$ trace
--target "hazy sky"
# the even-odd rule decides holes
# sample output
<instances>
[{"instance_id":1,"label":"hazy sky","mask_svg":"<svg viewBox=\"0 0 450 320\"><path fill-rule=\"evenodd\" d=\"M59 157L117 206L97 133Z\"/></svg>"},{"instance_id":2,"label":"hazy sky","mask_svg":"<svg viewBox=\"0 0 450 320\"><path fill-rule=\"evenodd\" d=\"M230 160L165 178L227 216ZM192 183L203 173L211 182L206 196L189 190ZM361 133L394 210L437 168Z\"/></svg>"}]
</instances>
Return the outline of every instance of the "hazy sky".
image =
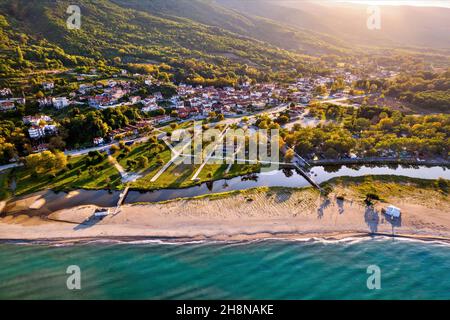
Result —
<instances>
[{"instance_id":1,"label":"hazy sky","mask_svg":"<svg viewBox=\"0 0 450 320\"><path fill-rule=\"evenodd\" d=\"M348 2L368 4L379 5L403 5L422 6L445 7L450 8L450 1L438 0L383 0L339 0L337 1L344 2Z\"/></svg>"}]
</instances>

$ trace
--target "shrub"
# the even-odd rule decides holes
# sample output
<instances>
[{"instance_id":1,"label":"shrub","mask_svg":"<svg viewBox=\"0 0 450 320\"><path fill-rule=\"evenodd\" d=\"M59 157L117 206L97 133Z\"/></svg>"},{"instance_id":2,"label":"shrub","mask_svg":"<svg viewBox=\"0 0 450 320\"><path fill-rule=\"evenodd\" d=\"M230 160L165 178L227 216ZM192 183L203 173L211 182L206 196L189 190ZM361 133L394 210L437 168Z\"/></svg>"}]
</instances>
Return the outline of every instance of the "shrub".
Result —
<instances>
[{"instance_id":1,"label":"shrub","mask_svg":"<svg viewBox=\"0 0 450 320\"><path fill-rule=\"evenodd\" d=\"M436 187L440 189L442 192L447 193L448 193L449 189L449 184L448 180L441 178L439 178L436 182Z\"/></svg>"}]
</instances>

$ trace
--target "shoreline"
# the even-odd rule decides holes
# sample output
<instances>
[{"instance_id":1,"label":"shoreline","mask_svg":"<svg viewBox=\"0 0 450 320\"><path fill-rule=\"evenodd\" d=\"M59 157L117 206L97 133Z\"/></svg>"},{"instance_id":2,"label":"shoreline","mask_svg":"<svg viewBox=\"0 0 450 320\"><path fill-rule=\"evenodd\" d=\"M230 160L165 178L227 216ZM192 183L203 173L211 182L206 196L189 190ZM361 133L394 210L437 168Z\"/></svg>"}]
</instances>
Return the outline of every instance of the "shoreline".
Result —
<instances>
[{"instance_id":1,"label":"shoreline","mask_svg":"<svg viewBox=\"0 0 450 320\"><path fill-rule=\"evenodd\" d=\"M313 243L316 242L336 243L343 242L349 242L357 240L365 241L374 240L397 240L412 241L433 244L450 245L450 237L444 237L432 235L398 234L358 232L349 231L342 233L324 233L320 234L316 233L307 234L274 234L236 235L226 240L220 238L204 238L198 237L190 238L182 237L178 238L166 237L128 236L105 236L71 238L73 237L30 239L4 239L0 238L0 244L27 245L48 245L52 246L67 245L100 244L108 243L129 244L136 244L153 243L171 245L184 245L205 243L208 244L235 244L240 243L244 244L257 242L280 241L305 242Z\"/></svg>"},{"instance_id":2,"label":"shoreline","mask_svg":"<svg viewBox=\"0 0 450 320\"><path fill-rule=\"evenodd\" d=\"M310 241L316 238L325 241L341 241L346 238L365 238L381 237L450 243L450 199L448 194L443 193L432 184L413 179L397 180L378 180L375 184L372 179L357 178L350 181L337 179L331 187L330 195L326 198L313 188L260 188L194 197L190 199L182 199L153 203L123 205L117 214L111 214L100 220L90 219L97 206L86 205L54 211L40 212L39 208L29 209L40 204L39 195L15 202L16 208L26 209L18 212L0 216L0 242L38 242L59 244L113 241L131 242L142 241L156 241L172 243L209 242L238 242L257 241L273 239ZM390 203L402 208L402 218L393 220L385 216L382 211ZM363 202L367 192L376 192L382 200L370 206Z\"/></svg>"}]
</instances>

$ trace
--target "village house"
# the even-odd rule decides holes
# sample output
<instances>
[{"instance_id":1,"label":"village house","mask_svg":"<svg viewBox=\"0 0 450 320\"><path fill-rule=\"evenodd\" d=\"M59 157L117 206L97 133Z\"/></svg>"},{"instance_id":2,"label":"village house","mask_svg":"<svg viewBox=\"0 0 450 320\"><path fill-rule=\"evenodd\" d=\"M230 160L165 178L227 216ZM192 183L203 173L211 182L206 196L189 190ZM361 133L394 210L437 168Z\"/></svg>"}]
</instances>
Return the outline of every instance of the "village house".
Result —
<instances>
[{"instance_id":1,"label":"village house","mask_svg":"<svg viewBox=\"0 0 450 320\"><path fill-rule=\"evenodd\" d=\"M65 97L59 97L57 98L53 98L52 102L54 107L59 110L64 108L70 105L69 100Z\"/></svg>"},{"instance_id":2,"label":"village house","mask_svg":"<svg viewBox=\"0 0 450 320\"><path fill-rule=\"evenodd\" d=\"M131 104L136 104L140 102L141 102L141 97L139 96L131 96L129 99L129 100Z\"/></svg>"},{"instance_id":3,"label":"village house","mask_svg":"<svg viewBox=\"0 0 450 320\"><path fill-rule=\"evenodd\" d=\"M145 105L152 104L156 104L157 100L154 96L149 96L141 102Z\"/></svg>"},{"instance_id":4,"label":"village house","mask_svg":"<svg viewBox=\"0 0 450 320\"><path fill-rule=\"evenodd\" d=\"M93 142L95 146L98 146L104 144L104 139L101 137L97 137L93 139Z\"/></svg>"},{"instance_id":5,"label":"village house","mask_svg":"<svg viewBox=\"0 0 450 320\"><path fill-rule=\"evenodd\" d=\"M8 88L4 88L0 90L0 96L4 97L8 96L12 96L12 91Z\"/></svg>"},{"instance_id":6,"label":"village house","mask_svg":"<svg viewBox=\"0 0 450 320\"><path fill-rule=\"evenodd\" d=\"M159 106L156 104L145 104L144 108L143 106L141 110L143 112L148 112L155 111L159 109Z\"/></svg>"},{"instance_id":7,"label":"village house","mask_svg":"<svg viewBox=\"0 0 450 320\"><path fill-rule=\"evenodd\" d=\"M11 111L16 109L16 107L13 100L2 100L4 101L0 101L0 111L6 112L7 111Z\"/></svg>"},{"instance_id":8,"label":"village house","mask_svg":"<svg viewBox=\"0 0 450 320\"><path fill-rule=\"evenodd\" d=\"M49 116L45 115L41 115L39 116L24 116L22 119L22 120L25 125L29 125L30 124L34 126L37 126L43 123L49 123L53 122L53 119Z\"/></svg>"},{"instance_id":9,"label":"village house","mask_svg":"<svg viewBox=\"0 0 450 320\"><path fill-rule=\"evenodd\" d=\"M117 86L117 82L113 80L109 80L107 86L108 84L108 87L112 88L116 86Z\"/></svg>"},{"instance_id":10,"label":"village house","mask_svg":"<svg viewBox=\"0 0 450 320\"><path fill-rule=\"evenodd\" d=\"M152 119L153 121L153 125L156 125L165 123L169 122L173 120L169 115L159 115L161 116L157 116Z\"/></svg>"},{"instance_id":11,"label":"village house","mask_svg":"<svg viewBox=\"0 0 450 320\"><path fill-rule=\"evenodd\" d=\"M29 128L28 132L31 139L38 139L43 138L47 136L54 135L58 132L57 127L56 125L35 125L30 128Z\"/></svg>"},{"instance_id":12,"label":"village house","mask_svg":"<svg viewBox=\"0 0 450 320\"><path fill-rule=\"evenodd\" d=\"M82 93L80 94L85 94L90 91L96 88L95 87L95 86L87 84L81 84L79 87L78 92Z\"/></svg>"},{"instance_id":13,"label":"village house","mask_svg":"<svg viewBox=\"0 0 450 320\"><path fill-rule=\"evenodd\" d=\"M42 88L45 90L50 90L54 89L54 83L52 82L46 82L42 83Z\"/></svg>"},{"instance_id":14,"label":"village house","mask_svg":"<svg viewBox=\"0 0 450 320\"><path fill-rule=\"evenodd\" d=\"M93 97L89 97L88 102L89 106L95 108L97 108L104 103L105 103L108 101L109 101L105 96L101 95L97 95Z\"/></svg>"},{"instance_id":15,"label":"village house","mask_svg":"<svg viewBox=\"0 0 450 320\"><path fill-rule=\"evenodd\" d=\"M153 94L157 101L161 101L164 100L163 96L161 92L156 92Z\"/></svg>"}]
</instances>

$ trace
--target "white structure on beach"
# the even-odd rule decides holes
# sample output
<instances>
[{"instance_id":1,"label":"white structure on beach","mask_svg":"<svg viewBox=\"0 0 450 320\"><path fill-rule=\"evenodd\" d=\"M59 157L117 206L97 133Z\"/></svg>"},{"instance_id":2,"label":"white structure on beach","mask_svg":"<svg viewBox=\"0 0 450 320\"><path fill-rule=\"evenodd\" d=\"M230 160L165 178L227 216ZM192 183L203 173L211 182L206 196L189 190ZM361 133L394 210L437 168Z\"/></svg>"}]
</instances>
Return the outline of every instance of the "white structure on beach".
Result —
<instances>
[{"instance_id":1,"label":"white structure on beach","mask_svg":"<svg viewBox=\"0 0 450 320\"><path fill-rule=\"evenodd\" d=\"M110 214L110 210L108 209L99 208L94 211L94 217L98 218L102 218L108 216Z\"/></svg>"},{"instance_id":2,"label":"white structure on beach","mask_svg":"<svg viewBox=\"0 0 450 320\"><path fill-rule=\"evenodd\" d=\"M385 214L391 217L392 218L399 218L401 215L401 211L400 209L396 207L391 205L392 206L388 206L385 211Z\"/></svg>"}]
</instances>

